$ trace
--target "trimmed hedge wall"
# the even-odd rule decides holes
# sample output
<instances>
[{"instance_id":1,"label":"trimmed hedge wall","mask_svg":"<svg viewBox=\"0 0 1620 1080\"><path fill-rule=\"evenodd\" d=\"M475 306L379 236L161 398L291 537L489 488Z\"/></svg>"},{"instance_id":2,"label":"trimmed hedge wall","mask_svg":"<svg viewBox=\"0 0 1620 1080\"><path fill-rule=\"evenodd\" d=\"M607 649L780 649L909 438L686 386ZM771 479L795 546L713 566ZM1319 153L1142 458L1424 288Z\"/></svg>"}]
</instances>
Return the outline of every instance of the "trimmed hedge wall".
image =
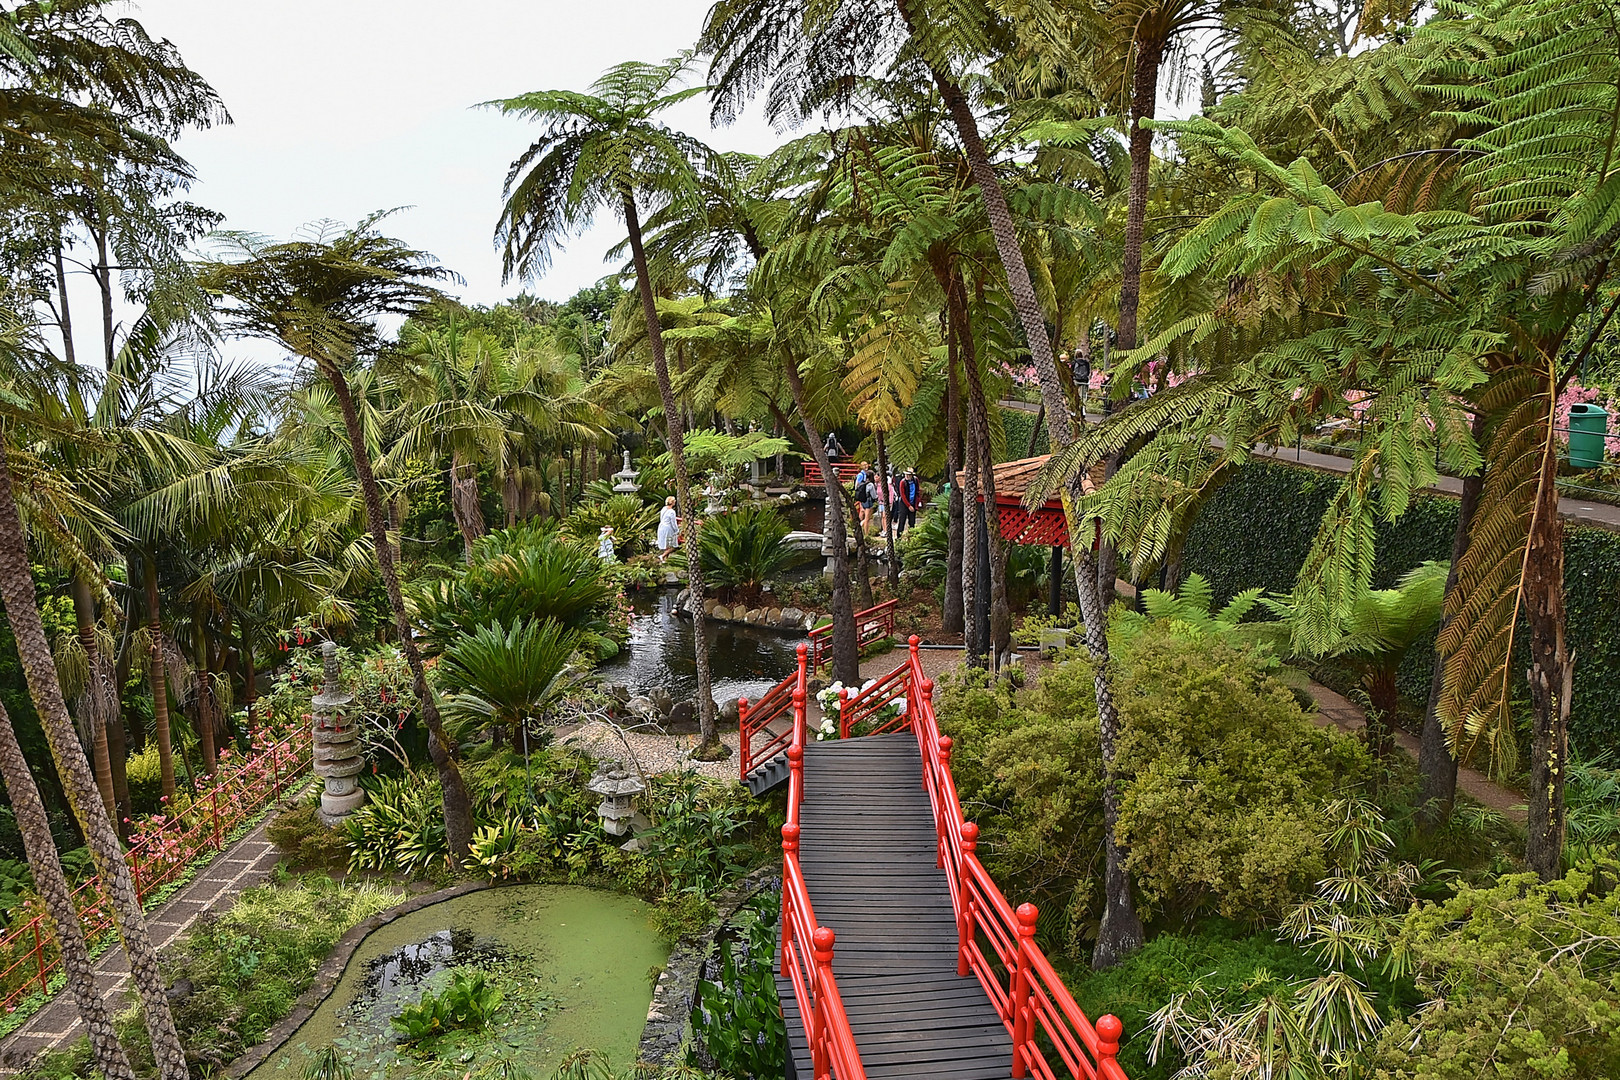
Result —
<instances>
[{"instance_id":1,"label":"trimmed hedge wall","mask_svg":"<svg viewBox=\"0 0 1620 1080\"><path fill-rule=\"evenodd\" d=\"M1005 450L998 458L998 462L1025 459L1031 434L1037 419L1037 413L1001 406L998 408L1005 434ZM1043 425L1036 439L1035 457L1049 452L1048 436Z\"/></svg>"},{"instance_id":2,"label":"trimmed hedge wall","mask_svg":"<svg viewBox=\"0 0 1620 1080\"><path fill-rule=\"evenodd\" d=\"M1232 480L1211 496L1190 531L1184 558L1184 571L1202 573L1222 599L1254 585L1277 592L1290 592L1322 516L1340 481L1337 477L1306 468L1257 461L1237 471ZM1620 752L1620 534L1591 527L1569 527L1566 534L1566 596L1571 644L1576 656L1575 698L1572 711L1572 741L1583 756ZM1378 557L1373 586L1384 589L1424 560L1449 560L1457 513L1457 501L1442 495L1417 498L1408 513L1394 523L1380 522L1377 531ZM1400 673L1401 690L1408 700L1421 707L1426 698L1433 661L1432 645L1414 650Z\"/></svg>"}]
</instances>

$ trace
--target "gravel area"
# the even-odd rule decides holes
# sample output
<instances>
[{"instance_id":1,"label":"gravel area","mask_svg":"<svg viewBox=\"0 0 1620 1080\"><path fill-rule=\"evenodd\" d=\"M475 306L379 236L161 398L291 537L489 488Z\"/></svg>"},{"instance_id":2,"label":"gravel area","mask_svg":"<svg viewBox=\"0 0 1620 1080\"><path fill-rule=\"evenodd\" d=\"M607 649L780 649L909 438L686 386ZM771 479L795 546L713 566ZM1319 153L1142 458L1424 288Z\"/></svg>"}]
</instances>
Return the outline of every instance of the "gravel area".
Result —
<instances>
[{"instance_id":1,"label":"gravel area","mask_svg":"<svg viewBox=\"0 0 1620 1080\"><path fill-rule=\"evenodd\" d=\"M670 735L639 731L621 732L603 721L591 721L560 740L563 744L577 747L594 758L628 762L632 756L644 774L653 774L684 770L721 780L738 781L739 734L734 731L721 733L722 742L732 751L727 758L710 762L692 760L690 755L699 742L697 735Z\"/></svg>"}]
</instances>

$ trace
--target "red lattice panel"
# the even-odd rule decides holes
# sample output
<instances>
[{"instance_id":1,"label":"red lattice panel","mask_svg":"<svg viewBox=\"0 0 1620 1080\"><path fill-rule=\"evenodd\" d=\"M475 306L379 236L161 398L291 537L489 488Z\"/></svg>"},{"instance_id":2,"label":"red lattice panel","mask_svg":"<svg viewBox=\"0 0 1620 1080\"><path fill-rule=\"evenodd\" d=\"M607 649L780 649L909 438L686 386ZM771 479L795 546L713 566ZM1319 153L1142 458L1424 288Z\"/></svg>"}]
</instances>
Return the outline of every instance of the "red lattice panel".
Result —
<instances>
[{"instance_id":1,"label":"red lattice panel","mask_svg":"<svg viewBox=\"0 0 1620 1080\"><path fill-rule=\"evenodd\" d=\"M998 498L997 514L999 533L1005 542L1034 546L1057 546L1066 548L1070 546L1066 517L1060 507L1044 506L1032 513L1019 504L1002 502Z\"/></svg>"}]
</instances>

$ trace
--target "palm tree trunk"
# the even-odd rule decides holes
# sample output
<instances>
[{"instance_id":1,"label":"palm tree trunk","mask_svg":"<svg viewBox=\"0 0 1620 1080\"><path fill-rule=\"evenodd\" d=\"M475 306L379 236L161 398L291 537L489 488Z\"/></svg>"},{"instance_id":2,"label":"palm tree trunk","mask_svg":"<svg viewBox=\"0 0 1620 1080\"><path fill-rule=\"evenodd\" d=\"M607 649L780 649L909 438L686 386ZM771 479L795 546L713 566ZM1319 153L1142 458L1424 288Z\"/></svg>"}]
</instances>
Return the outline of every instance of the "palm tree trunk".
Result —
<instances>
[{"instance_id":1,"label":"palm tree trunk","mask_svg":"<svg viewBox=\"0 0 1620 1080\"><path fill-rule=\"evenodd\" d=\"M54 925L67 986L74 999L89 1035L94 1064L107 1080L134 1080L134 1073L99 992L81 924L50 828L46 811L4 706L0 703L0 773L16 817L35 886L43 900L49 920Z\"/></svg>"},{"instance_id":2,"label":"palm tree trunk","mask_svg":"<svg viewBox=\"0 0 1620 1080\"><path fill-rule=\"evenodd\" d=\"M458 453L453 453L449 473L450 500L453 516L463 539L466 561L471 561L475 541L485 534L486 528L479 501L476 469Z\"/></svg>"},{"instance_id":3,"label":"palm tree trunk","mask_svg":"<svg viewBox=\"0 0 1620 1080\"><path fill-rule=\"evenodd\" d=\"M1132 351L1137 345L1143 242L1151 163L1152 130L1142 127L1142 122L1155 117L1157 81L1163 54L1162 42L1137 42L1133 79L1129 150L1130 170L1119 301L1118 349Z\"/></svg>"},{"instance_id":4,"label":"palm tree trunk","mask_svg":"<svg viewBox=\"0 0 1620 1080\"><path fill-rule=\"evenodd\" d=\"M947 326L947 384L946 388L947 438L947 479L949 486L947 537L947 562L945 592L942 614L942 632L959 633L964 630L964 609L963 596L964 502L958 473L962 466L962 438L959 414L960 398L956 373L956 344L954 333Z\"/></svg>"},{"instance_id":5,"label":"palm tree trunk","mask_svg":"<svg viewBox=\"0 0 1620 1080\"><path fill-rule=\"evenodd\" d=\"M194 639L194 656L196 671L196 725L202 757L201 770L205 777L211 777L215 771L217 760L215 709L207 633L205 629L206 617L200 607L195 607L193 615Z\"/></svg>"},{"instance_id":6,"label":"palm tree trunk","mask_svg":"<svg viewBox=\"0 0 1620 1080\"><path fill-rule=\"evenodd\" d=\"M361 487L379 569L392 608L399 645L412 672L414 688L429 735L428 749L441 784L448 848L458 864L466 856L472 832L471 798L453 755L454 748L447 735L407 618L380 494L367 451L364 436L347 380L333 362L320 365L338 400L349 439L354 468Z\"/></svg>"},{"instance_id":7,"label":"palm tree trunk","mask_svg":"<svg viewBox=\"0 0 1620 1080\"><path fill-rule=\"evenodd\" d=\"M1002 658L1010 647L1011 617L1006 585L1006 548L1000 535L990 435L988 428L988 404L985 397L969 320L963 317L960 324L962 335L959 347L968 386L968 417L978 455L967 467L978 469L985 527L989 538L990 568L990 640L982 644L990 654L992 670L999 670Z\"/></svg>"},{"instance_id":8,"label":"palm tree trunk","mask_svg":"<svg viewBox=\"0 0 1620 1080\"><path fill-rule=\"evenodd\" d=\"M693 755L703 760L716 760L726 757L730 750L719 739L716 726L716 706L712 694L704 604L705 600L700 553L700 520L691 498L690 481L685 460L683 420L675 400L634 198L628 191L623 195L623 208L657 381L665 414L679 512L683 518L688 570L688 583L694 628L700 744Z\"/></svg>"},{"instance_id":9,"label":"palm tree trunk","mask_svg":"<svg viewBox=\"0 0 1620 1080\"><path fill-rule=\"evenodd\" d=\"M141 906L133 887L121 842L101 804L90 769L69 717L38 609L22 525L18 515L5 448L0 445L0 597L14 635L24 673L70 805L80 823L103 886L107 889L143 1012L161 1080L188 1080L188 1070L184 1051L175 1028L156 951L152 943Z\"/></svg>"},{"instance_id":10,"label":"palm tree trunk","mask_svg":"<svg viewBox=\"0 0 1620 1080\"><path fill-rule=\"evenodd\" d=\"M791 357L784 364L784 372L812 454L822 473L825 496L823 527L827 547L832 553L832 678L847 685L859 685L859 650L848 556L848 537L843 500L843 488L835 474L821 433L812 419L802 378Z\"/></svg>"},{"instance_id":11,"label":"palm tree trunk","mask_svg":"<svg viewBox=\"0 0 1620 1080\"><path fill-rule=\"evenodd\" d=\"M96 634L94 602L88 582L78 573L72 582L71 593L80 648L85 652L87 670L85 690L80 700L81 719L89 725L93 750L95 779L108 815L115 823L120 821L113 782L106 719L106 704L109 698L108 673L103 666Z\"/></svg>"},{"instance_id":12,"label":"palm tree trunk","mask_svg":"<svg viewBox=\"0 0 1620 1080\"><path fill-rule=\"evenodd\" d=\"M146 597L151 655L149 670L149 679L153 696L154 718L154 731L158 747L162 792L172 805L176 790L166 675L166 659L160 614L159 597L155 560L149 557L144 560L144 584Z\"/></svg>"},{"instance_id":13,"label":"palm tree trunk","mask_svg":"<svg viewBox=\"0 0 1620 1080\"><path fill-rule=\"evenodd\" d=\"M95 272L100 294L102 320L105 370L110 372L115 362L115 337L114 302L105 228L93 227L94 238L97 246L98 261Z\"/></svg>"},{"instance_id":14,"label":"palm tree trunk","mask_svg":"<svg viewBox=\"0 0 1620 1080\"><path fill-rule=\"evenodd\" d=\"M1454 805L1459 763L1451 752L1438 711L1447 657L1437 649L1431 677L1431 683L1420 739L1419 761L1420 787L1419 805L1422 809L1419 819L1420 828L1427 832L1449 816ZM1445 594L1448 600L1457 588L1460 564L1468 548L1472 524L1484 486L1484 469L1463 479ZM1438 632L1443 633L1453 617L1449 614L1442 614ZM1474 420L1475 439L1483 433L1483 415Z\"/></svg>"},{"instance_id":15,"label":"palm tree trunk","mask_svg":"<svg viewBox=\"0 0 1620 1080\"><path fill-rule=\"evenodd\" d=\"M1001 266L1029 348L1053 432L1064 437L1051 439L1055 448L1072 441L1068 416L1063 406L1061 384L1045 322L1018 239L1007 200L990 160L969 102L955 79L945 70L929 60L929 70L956 127L976 185L980 189ZM898 9L912 37L917 37L909 0L896 0Z\"/></svg>"},{"instance_id":16,"label":"palm tree trunk","mask_svg":"<svg viewBox=\"0 0 1620 1080\"><path fill-rule=\"evenodd\" d=\"M965 615L964 644L968 663L978 666L987 666L988 643L985 639L978 612L980 589L988 589L988 582L979 580L979 543L980 517L984 511L980 496L979 473L975 465L979 456L975 426L970 421L966 426L964 441L965 451L961 474L964 502L964 549L962 561L962 595Z\"/></svg>"},{"instance_id":17,"label":"palm tree trunk","mask_svg":"<svg viewBox=\"0 0 1620 1080\"><path fill-rule=\"evenodd\" d=\"M1568 727L1572 698L1575 661L1564 638L1567 621L1564 599L1564 526L1558 514L1556 442L1548 434L1524 558L1523 587L1524 610L1530 627L1531 668L1529 674L1532 722L1528 810L1527 864L1546 882L1560 876L1566 826L1565 783L1568 761Z\"/></svg>"}]
</instances>

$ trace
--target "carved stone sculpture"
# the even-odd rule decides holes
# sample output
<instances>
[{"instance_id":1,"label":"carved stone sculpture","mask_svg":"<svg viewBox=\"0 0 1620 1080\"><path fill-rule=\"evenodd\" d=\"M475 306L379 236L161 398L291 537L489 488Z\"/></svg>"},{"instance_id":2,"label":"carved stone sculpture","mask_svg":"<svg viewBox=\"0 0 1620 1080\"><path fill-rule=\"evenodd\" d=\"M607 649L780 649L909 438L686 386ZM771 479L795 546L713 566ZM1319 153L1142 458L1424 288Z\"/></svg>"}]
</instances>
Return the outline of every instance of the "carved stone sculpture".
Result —
<instances>
[{"instance_id":1,"label":"carved stone sculpture","mask_svg":"<svg viewBox=\"0 0 1620 1080\"><path fill-rule=\"evenodd\" d=\"M349 708L354 702L353 695L344 691L340 678L335 643L327 642L323 645L324 679L321 692L312 698L314 772L324 780L325 788L321 800L320 819L328 825L336 825L365 802L366 792L358 786L357 776L364 769L364 757L357 726Z\"/></svg>"}]
</instances>

